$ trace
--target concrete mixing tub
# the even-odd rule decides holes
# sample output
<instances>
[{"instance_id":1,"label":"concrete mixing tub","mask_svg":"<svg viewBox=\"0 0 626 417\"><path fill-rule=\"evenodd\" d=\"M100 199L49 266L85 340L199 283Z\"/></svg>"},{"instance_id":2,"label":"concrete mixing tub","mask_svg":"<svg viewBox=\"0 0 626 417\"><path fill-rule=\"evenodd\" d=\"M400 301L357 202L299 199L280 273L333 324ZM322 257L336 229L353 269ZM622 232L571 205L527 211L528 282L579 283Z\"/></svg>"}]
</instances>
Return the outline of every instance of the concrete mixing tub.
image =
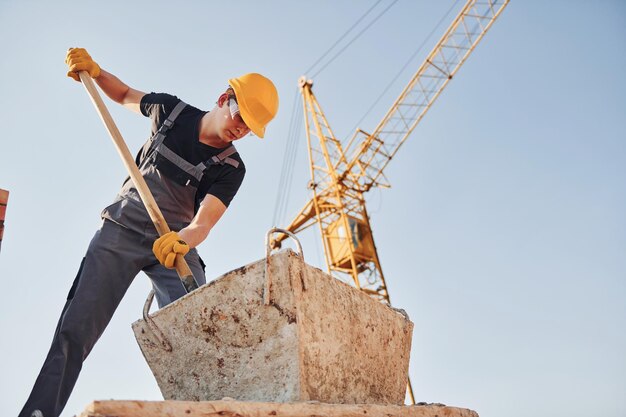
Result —
<instances>
[{"instance_id":1,"label":"concrete mixing tub","mask_svg":"<svg viewBox=\"0 0 626 417\"><path fill-rule=\"evenodd\" d=\"M151 319L171 345L171 351L164 349L145 319L132 323L135 336L166 400L218 400L227 397L242 401L290 402L315 400L334 404L400 404L404 402L413 325L405 315L374 300L358 290L303 262L299 256L289 249L270 257L271 292L268 305L264 304L266 263L264 259L228 273L151 315Z\"/></svg>"}]
</instances>

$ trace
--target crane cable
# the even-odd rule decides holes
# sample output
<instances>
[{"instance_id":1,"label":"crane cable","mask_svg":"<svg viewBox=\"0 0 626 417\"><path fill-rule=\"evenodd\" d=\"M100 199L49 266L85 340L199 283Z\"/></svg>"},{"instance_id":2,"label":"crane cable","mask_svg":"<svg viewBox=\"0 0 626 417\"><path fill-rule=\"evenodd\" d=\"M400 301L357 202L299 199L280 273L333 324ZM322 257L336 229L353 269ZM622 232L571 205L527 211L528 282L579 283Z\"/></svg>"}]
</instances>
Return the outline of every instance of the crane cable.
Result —
<instances>
[{"instance_id":1,"label":"crane cable","mask_svg":"<svg viewBox=\"0 0 626 417\"><path fill-rule=\"evenodd\" d=\"M369 28L397 2L399 0L394 0L380 13L366 26L350 41L334 55L331 59L312 75L312 78L314 78L318 75L331 63L340 55ZM359 21L368 14L370 10L380 2L380 0L373 7L369 9L366 13ZM349 29L350 32L356 24Z\"/></svg>"},{"instance_id":2,"label":"crane cable","mask_svg":"<svg viewBox=\"0 0 626 417\"><path fill-rule=\"evenodd\" d=\"M299 133L299 127L302 121L302 109L298 105L299 101L298 98L299 92L296 87L294 97L290 123L288 131L286 144L284 153L280 179L276 196L272 226L278 226L278 222L282 222L285 215L291 189L291 183L293 178L292 174L296 159L298 146L300 142L298 139Z\"/></svg>"},{"instance_id":3,"label":"crane cable","mask_svg":"<svg viewBox=\"0 0 626 417\"><path fill-rule=\"evenodd\" d=\"M297 106L299 91L296 89L289 128L286 142L280 179L276 197L274 214L273 216L272 225L275 226L284 219L291 189L291 185L293 178L293 170L296 160L299 141L298 138L298 128L302 121L303 111L301 107ZM312 70L360 23L365 19L365 17L383 0L378 0L347 30L305 71L305 74ZM398 0L393 0L393 2L389 5L380 13L363 29L353 38L313 75L317 75L323 70L332 62L383 15Z\"/></svg>"},{"instance_id":4,"label":"crane cable","mask_svg":"<svg viewBox=\"0 0 626 417\"><path fill-rule=\"evenodd\" d=\"M341 35L338 39L334 44L311 65L304 73L305 74L309 73L322 59L328 55L333 48L347 36L349 32L361 22L382 0L378 0L375 4L366 11L342 36Z\"/></svg>"}]
</instances>

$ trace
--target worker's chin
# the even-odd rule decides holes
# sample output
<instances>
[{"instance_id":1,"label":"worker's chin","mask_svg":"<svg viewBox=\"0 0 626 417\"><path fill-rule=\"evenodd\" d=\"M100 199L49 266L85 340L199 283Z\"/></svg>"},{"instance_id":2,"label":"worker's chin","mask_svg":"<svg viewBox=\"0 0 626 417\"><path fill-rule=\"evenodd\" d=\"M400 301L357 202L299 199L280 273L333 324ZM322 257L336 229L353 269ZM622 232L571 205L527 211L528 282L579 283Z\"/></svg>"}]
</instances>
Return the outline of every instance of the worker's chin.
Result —
<instances>
[{"instance_id":1,"label":"worker's chin","mask_svg":"<svg viewBox=\"0 0 626 417\"><path fill-rule=\"evenodd\" d=\"M221 139L226 142L231 142L237 140L237 137L233 135L230 131L224 131L222 135L221 134Z\"/></svg>"}]
</instances>

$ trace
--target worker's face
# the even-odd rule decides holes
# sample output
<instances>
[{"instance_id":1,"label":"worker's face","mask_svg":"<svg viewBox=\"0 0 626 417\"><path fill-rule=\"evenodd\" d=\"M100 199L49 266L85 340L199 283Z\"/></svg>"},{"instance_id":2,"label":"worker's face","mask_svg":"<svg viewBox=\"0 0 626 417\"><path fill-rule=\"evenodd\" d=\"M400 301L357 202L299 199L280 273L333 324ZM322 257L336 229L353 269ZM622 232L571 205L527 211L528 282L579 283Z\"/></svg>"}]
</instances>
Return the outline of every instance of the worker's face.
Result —
<instances>
[{"instance_id":1,"label":"worker's face","mask_svg":"<svg viewBox=\"0 0 626 417\"><path fill-rule=\"evenodd\" d=\"M218 98L218 109L220 121L219 132L220 138L225 141L230 142L240 139L247 135L250 131L250 130L243 120L240 114L237 111L233 116L233 111L236 105L236 100L225 93Z\"/></svg>"}]
</instances>

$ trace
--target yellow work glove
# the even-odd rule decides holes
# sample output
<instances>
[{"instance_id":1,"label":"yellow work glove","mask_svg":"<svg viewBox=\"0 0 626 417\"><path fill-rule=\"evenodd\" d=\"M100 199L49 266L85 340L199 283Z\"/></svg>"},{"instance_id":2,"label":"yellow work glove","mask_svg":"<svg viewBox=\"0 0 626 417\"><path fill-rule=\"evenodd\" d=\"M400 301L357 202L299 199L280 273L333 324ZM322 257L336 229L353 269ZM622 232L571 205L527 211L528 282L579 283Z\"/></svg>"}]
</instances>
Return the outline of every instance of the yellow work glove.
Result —
<instances>
[{"instance_id":1,"label":"yellow work glove","mask_svg":"<svg viewBox=\"0 0 626 417\"><path fill-rule=\"evenodd\" d=\"M100 68L96 62L92 59L85 49L81 48L70 48L67 53L65 61L69 68L67 75L75 80L81 82L78 73L80 71L87 71L92 78L97 78L100 74Z\"/></svg>"},{"instance_id":2,"label":"yellow work glove","mask_svg":"<svg viewBox=\"0 0 626 417\"><path fill-rule=\"evenodd\" d=\"M153 245L153 252L161 264L170 269L174 268L177 254L186 255L189 251L189 247L187 243L181 239L177 232L172 231L167 233L156 239Z\"/></svg>"}]
</instances>

